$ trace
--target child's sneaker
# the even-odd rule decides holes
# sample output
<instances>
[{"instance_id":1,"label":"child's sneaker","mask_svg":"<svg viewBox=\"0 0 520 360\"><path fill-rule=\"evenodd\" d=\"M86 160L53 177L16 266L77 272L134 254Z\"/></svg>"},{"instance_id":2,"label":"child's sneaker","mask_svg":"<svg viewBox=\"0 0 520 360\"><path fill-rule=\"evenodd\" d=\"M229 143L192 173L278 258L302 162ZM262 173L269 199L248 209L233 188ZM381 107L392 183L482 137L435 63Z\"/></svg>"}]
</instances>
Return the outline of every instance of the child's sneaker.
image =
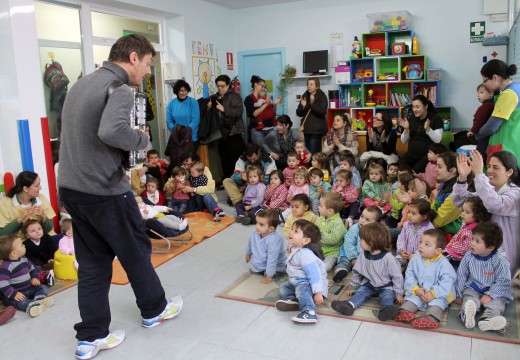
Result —
<instances>
[{"instance_id":1,"label":"child's sneaker","mask_svg":"<svg viewBox=\"0 0 520 360\"><path fill-rule=\"evenodd\" d=\"M235 219L236 222L242 224L243 224L243 220L246 218L243 216L236 216ZM216 221L220 221L220 217L218 218L219 220L214 220Z\"/></svg>"},{"instance_id":2,"label":"child's sneaker","mask_svg":"<svg viewBox=\"0 0 520 360\"><path fill-rule=\"evenodd\" d=\"M1 313L0 314L0 325L2 325L9 321L9 320L15 316L16 310L13 306L9 306Z\"/></svg>"},{"instance_id":3,"label":"child's sneaker","mask_svg":"<svg viewBox=\"0 0 520 360\"><path fill-rule=\"evenodd\" d=\"M178 295L171 299L168 299L167 304L165 308L162 313L155 317L151 319L142 319L142 326L148 328L157 326L166 320L171 319L175 317L179 314L181 310L183 305L183 301L180 295Z\"/></svg>"},{"instance_id":4,"label":"child's sneaker","mask_svg":"<svg viewBox=\"0 0 520 360\"><path fill-rule=\"evenodd\" d=\"M299 303L295 300L287 299L289 300L278 300L275 304L276 309L280 311L298 311L299 309Z\"/></svg>"},{"instance_id":5,"label":"child's sneaker","mask_svg":"<svg viewBox=\"0 0 520 360\"><path fill-rule=\"evenodd\" d=\"M125 334L123 330L117 330L109 333L106 337L101 339L97 339L91 342L85 341L78 341L77 346L75 353L76 358L81 359L89 359L93 358L97 355L99 351L111 349L119 345L123 342L125 338Z\"/></svg>"},{"instance_id":6,"label":"child's sneaker","mask_svg":"<svg viewBox=\"0 0 520 360\"><path fill-rule=\"evenodd\" d=\"M421 329L437 329L439 326L441 324L430 316L425 315L417 318L411 321L411 325L416 328Z\"/></svg>"},{"instance_id":7,"label":"child's sneaker","mask_svg":"<svg viewBox=\"0 0 520 360\"><path fill-rule=\"evenodd\" d=\"M182 220L179 225L179 230L181 231L185 229L188 225L188 218L187 220L186 218Z\"/></svg>"},{"instance_id":8,"label":"child's sneaker","mask_svg":"<svg viewBox=\"0 0 520 360\"><path fill-rule=\"evenodd\" d=\"M393 319L396 321L408 323L409 323L416 318L415 314L409 311L408 311L401 309L400 309Z\"/></svg>"},{"instance_id":9,"label":"child's sneaker","mask_svg":"<svg viewBox=\"0 0 520 360\"><path fill-rule=\"evenodd\" d=\"M332 309L342 314L347 316L351 316L354 312L354 306L348 301L341 301L333 300L331 304Z\"/></svg>"},{"instance_id":10,"label":"child's sneaker","mask_svg":"<svg viewBox=\"0 0 520 360\"><path fill-rule=\"evenodd\" d=\"M464 305L464 307L461 313L461 320L463 321L466 328L470 329L475 327L475 316L477 308L476 302L472 300L468 300Z\"/></svg>"},{"instance_id":11,"label":"child's sneaker","mask_svg":"<svg viewBox=\"0 0 520 360\"><path fill-rule=\"evenodd\" d=\"M348 270L344 268L340 268L335 270L333 278L333 281L337 283L338 282L342 281L348 274Z\"/></svg>"},{"instance_id":12,"label":"child's sneaker","mask_svg":"<svg viewBox=\"0 0 520 360\"><path fill-rule=\"evenodd\" d=\"M507 325L507 321L505 317L501 316L495 316L495 317L483 319L478 322L478 327L479 327L481 331L500 331L504 329Z\"/></svg>"},{"instance_id":13,"label":"child's sneaker","mask_svg":"<svg viewBox=\"0 0 520 360\"><path fill-rule=\"evenodd\" d=\"M38 316L42 314L45 310L45 306L35 301L36 302L31 302L28 306L26 312L33 318Z\"/></svg>"},{"instance_id":14,"label":"child's sneaker","mask_svg":"<svg viewBox=\"0 0 520 360\"><path fill-rule=\"evenodd\" d=\"M244 225L248 225L251 224L252 221L250 217L249 216L245 216L242 218L242 222L240 222Z\"/></svg>"},{"instance_id":15,"label":"child's sneaker","mask_svg":"<svg viewBox=\"0 0 520 360\"><path fill-rule=\"evenodd\" d=\"M54 285L54 274L53 270L43 270L45 271L41 271L38 275L38 279L40 280L40 283L46 285L50 287Z\"/></svg>"},{"instance_id":16,"label":"child's sneaker","mask_svg":"<svg viewBox=\"0 0 520 360\"><path fill-rule=\"evenodd\" d=\"M381 321L387 321L393 319L399 310L398 306L392 305L388 305L379 311L378 315L378 319Z\"/></svg>"},{"instance_id":17,"label":"child's sneaker","mask_svg":"<svg viewBox=\"0 0 520 360\"><path fill-rule=\"evenodd\" d=\"M38 300L37 299L37 304L38 303L46 307L46 308L51 307L54 305L54 299L51 297L45 297L45 298Z\"/></svg>"},{"instance_id":18,"label":"child's sneaker","mask_svg":"<svg viewBox=\"0 0 520 360\"><path fill-rule=\"evenodd\" d=\"M317 321L317 317L316 313L311 314L307 309L296 316L291 318L292 322L303 323L316 323Z\"/></svg>"},{"instance_id":19,"label":"child's sneaker","mask_svg":"<svg viewBox=\"0 0 520 360\"><path fill-rule=\"evenodd\" d=\"M219 218L219 220L214 220L216 221L220 221L220 217L221 218L225 217L225 213L223 209L219 208L215 208L214 210L215 218Z\"/></svg>"}]
</instances>

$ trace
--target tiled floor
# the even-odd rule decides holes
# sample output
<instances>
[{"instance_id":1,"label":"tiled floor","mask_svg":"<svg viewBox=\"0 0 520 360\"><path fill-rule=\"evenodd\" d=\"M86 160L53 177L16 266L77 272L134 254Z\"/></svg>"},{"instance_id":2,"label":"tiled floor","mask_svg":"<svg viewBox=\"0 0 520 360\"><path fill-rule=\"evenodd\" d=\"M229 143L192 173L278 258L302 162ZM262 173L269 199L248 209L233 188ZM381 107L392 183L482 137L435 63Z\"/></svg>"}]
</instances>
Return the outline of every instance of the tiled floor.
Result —
<instances>
[{"instance_id":1,"label":"tiled floor","mask_svg":"<svg viewBox=\"0 0 520 360\"><path fill-rule=\"evenodd\" d=\"M150 330L140 327L140 318L131 287L114 285L111 289L112 329L124 329L127 334L125 342L118 348L98 354L98 359L224 359L228 360L307 359L347 360L390 359L455 359L459 360L520 359L520 346L472 339L468 338L322 316L316 325L295 325L289 320L293 314L278 312L273 308L217 298L215 294L230 284L249 269L244 260L244 250L251 228L236 224L156 269L168 295L181 294L184 298L184 309L178 317ZM71 288L55 296L56 305L37 318L31 319L20 311L13 320L0 328L0 338L2 342L1 359L72 359L75 348L73 324L80 320L76 304L77 289ZM235 214L227 206L226 211L230 216Z\"/></svg>"}]
</instances>

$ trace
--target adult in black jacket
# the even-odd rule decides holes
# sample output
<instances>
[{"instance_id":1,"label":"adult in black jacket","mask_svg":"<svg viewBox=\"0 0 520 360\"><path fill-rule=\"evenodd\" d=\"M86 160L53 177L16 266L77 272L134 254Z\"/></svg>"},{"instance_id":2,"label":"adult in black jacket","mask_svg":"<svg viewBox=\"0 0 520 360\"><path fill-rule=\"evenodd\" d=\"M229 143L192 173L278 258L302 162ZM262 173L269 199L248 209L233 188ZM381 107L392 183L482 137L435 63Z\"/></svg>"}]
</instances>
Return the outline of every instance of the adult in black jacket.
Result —
<instances>
[{"instance_id":1,"label":"adult in black jacket","mask_svg":"<svg viewBox=\"0 0 520 360\"><path fill-rule=\"evenodd\" d=\"M216 79L218 93L212 96L207 106L214 107L220 111L220 131L222 136L218 148L221 159L224 178L230 177L233 172L237 155L244 153L245 145L242 135L245 129L242 118L243 110L243 103L239 94L230 89L230 78L226 75L219 75Z\"/></svg>"},{"instance_id":2,"label":"adult in black jacket","mask_svg":"<svg viewBox=\"0 0 520 360\"><path fill-rule=\"evenodd\" d=\"M399 159L396 153L397 134L392 129L392 121L389 113L377 112L374 118L373 128L368 128L366 136L366 150L360 157L360 163L363 169L365 168L373 162L377 162L386 169L388 164L396 163Z\"/></svg>"},{"instance_id":3,"label":"adult in black jacket","mask_svg":"<svg viewBox=\"0 0 520 360\"><path fill-rule=\"evenodd\" d=\"M322 141L323 135L327 133L327 114L328 102L327 97L324 92L320 89L320 82L318 78L309 78L307 81L307 91L301 96L300 103L296 111L297 116L302 117L302 123L304 123L304 134L305 144L309 152L313 154L321 151Z\"/></svg>"},{"instance_id":4,"label":"adult in black jacket","mask_svg":"<svg viewBox=\"0 0 520 360\"><path fill-rule=\"evenodd\" d=\"M432 142L440 143L442 139L443 127L443 123L441 119L435 111L433 104L423 95L417 95L412 100L412 112L407 119L400 119L400 124L403 129L401 136L402 143L408 143L408 149L404 156L400 159L399 163L405 163L412 167L415 173L424 173L428 161L427 157L429 146Z\"/></svg>"}]
</instances>

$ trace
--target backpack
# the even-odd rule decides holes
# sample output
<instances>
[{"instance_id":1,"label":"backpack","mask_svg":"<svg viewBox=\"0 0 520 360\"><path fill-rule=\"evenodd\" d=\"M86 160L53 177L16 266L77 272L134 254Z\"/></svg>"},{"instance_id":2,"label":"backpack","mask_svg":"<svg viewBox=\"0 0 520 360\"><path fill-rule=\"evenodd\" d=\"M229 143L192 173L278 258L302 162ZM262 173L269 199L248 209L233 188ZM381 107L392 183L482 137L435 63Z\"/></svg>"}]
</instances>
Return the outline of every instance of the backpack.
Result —
<instances>
[{"instance_id":1,"label":"backpack","mask_svg":"<svg viewBox=\"0 0 520 360\"><path fill-rule=\"evenodd\" d=\"M60 63L53 60L51 64L46 64L44 75L44 80L47 85L53 90L61 90L65 88L70 82L68 78L64 73L63 69Z\"/></svg>"}]
</instances>

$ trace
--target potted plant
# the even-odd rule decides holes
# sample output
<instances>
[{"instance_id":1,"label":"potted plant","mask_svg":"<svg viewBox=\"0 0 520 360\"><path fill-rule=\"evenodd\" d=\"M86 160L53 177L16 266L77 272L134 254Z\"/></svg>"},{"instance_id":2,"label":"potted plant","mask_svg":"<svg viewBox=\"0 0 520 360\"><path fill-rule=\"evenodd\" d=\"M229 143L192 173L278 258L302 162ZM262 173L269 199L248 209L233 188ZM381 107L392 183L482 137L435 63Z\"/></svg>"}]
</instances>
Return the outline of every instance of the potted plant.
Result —
<instances>
[{"instance_id":1,"label":"potted plant","mask_svg":"<svg viewBox=\"0 0 520 360\"><path fill-rule=\"evenodd\" d=\"M287 86L294 82L294 79L296 75L296 67L292 65L288 64L287 63L280 74L280 79L277 85L278 95L285 99L287 96Z\"/></svg>"}]
</instances>

